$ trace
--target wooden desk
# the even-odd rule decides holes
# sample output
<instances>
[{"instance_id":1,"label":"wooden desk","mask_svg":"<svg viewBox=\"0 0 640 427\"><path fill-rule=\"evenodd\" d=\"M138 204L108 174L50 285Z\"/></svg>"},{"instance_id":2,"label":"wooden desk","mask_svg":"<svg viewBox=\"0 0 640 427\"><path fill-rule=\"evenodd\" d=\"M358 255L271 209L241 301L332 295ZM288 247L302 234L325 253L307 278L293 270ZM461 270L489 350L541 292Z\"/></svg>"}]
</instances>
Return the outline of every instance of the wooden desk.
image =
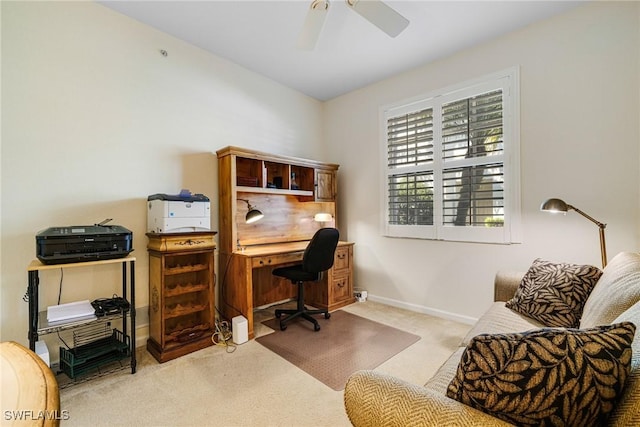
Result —
<instances>
[{"instance_id":1,"label":"wooden desk","mask_svg":"<svg viewBox=\"0 0 640 427\"><path fill-rule=\"evenodd\" d=\"M221 309L224 317L230 319L241 314L247 319L249 339L254 339L253 316L254 307L277 302L295 297L296 289L287 279L271 276L273 268L294 264L301 261L308 241L279 243L250 246L230 254L220 253L221 281ZM320 282L309 283L305 290L305 303L320 308L327 308L331 311L354 302L353 289L353 242L339 242L335 257L334 266L325 274Z\"/></svg>"}]
</instances>

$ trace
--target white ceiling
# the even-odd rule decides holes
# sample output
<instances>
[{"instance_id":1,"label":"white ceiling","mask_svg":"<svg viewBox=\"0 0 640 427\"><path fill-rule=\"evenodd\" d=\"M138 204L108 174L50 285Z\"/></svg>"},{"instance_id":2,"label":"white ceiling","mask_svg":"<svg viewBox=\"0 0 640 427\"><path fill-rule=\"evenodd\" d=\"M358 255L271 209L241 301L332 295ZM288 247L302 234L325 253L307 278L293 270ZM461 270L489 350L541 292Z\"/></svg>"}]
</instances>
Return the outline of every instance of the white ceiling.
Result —
<instances>
[{"instance_id":1,"label":"white ceiling","mask_svg":"<svg viewBox=\"0 0 640 427\"><path fill-rule=\"evenodd\" d=\"M327 100L401 72L441 58L577 6L583 2L576 1L385 1L388 5L410 20L408 28L396 38L390 37L349 8L343 0L332 0L320 38L314 51L297 50L295 44L312 0L268 1L180 1L107 1L99 3L242 66L320 100Z\"/></svg>"}]
</instances>

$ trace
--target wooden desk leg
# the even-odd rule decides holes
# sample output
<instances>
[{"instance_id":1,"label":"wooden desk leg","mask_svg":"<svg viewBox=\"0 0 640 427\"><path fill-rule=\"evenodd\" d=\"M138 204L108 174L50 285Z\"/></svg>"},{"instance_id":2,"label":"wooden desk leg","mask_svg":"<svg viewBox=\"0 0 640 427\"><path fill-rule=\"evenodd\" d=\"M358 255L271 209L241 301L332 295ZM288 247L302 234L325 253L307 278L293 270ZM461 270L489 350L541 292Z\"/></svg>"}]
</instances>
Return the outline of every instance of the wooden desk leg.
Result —
<instances>
[{"instance_id":1,"label":"wooden desk leg","mask_svg":"<svg viewBox=\"0 0 640 427\"><path fill-rule=\"evenodd\" d=\"M243 315L247 320L248 326L248 335L249 339L254 339L253 316L253 288L252 284L253 280L251 258L236 254L224 254L220 254L221 261L220 265L225 268L221 290L222 298L222 312L224 317L230 322L234 316Z\"/></svg>"}]
</instances>

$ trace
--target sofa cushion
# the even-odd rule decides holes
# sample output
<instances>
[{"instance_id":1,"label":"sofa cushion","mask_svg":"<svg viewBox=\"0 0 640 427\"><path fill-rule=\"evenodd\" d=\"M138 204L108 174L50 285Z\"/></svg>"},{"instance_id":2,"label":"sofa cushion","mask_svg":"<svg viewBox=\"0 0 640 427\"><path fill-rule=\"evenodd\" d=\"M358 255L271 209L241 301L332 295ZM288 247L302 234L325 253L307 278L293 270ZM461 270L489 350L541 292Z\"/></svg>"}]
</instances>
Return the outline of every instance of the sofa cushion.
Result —
<instances>
[{"instance_id":1,"label":"sofa cushion","mask_svg":"<svg viewBox=\"0 0 640 427\"><path fill-rule=\"evenodd\" d=\"M633 322L636 326L636 331L634 340L632 346L632 352L631 369L630 374L627 379L623 393L609 419L609 425L612 427L619 427L636 425L640 425L640 300L614 320L614 323L627 322Z\"/></svg>"},{"instance_id":2,"label":"sofa cushion","mask_svg":"<svg viewBox=\"0 0 640 427\"><path fill-rule=\"evenodd\" d=\"M440 367L434 375L425 383L425 387L434 391L440 394L445 395L449 384L455 375L463 353L466 347L459 347Z\"/></svg>"},{"instance_id":3,"label":"sofa cushion","mask_svg":"<svg viewBox=\"0 0 640 427\"><path fill-rule=\"evenodd\" d=\"M593 425L605 422L622 391L629 372L632 354L631 345L636 328L633 323L625 322L585 330L545 328L518 334L479 335L472 340L463 353L456 375L448 387L447 396L501 419L519 425Z\"/></svg>"},{"instance_id":4,"label":"sofa cushion","mask_svg":"<svg viewBox=\"0 0 640 427\"><path fill-rule=\"evenodd\" d=\"M563 263L557 263L536 259L523 278L513 298L506 302L506 307L532 318L549 327L567 327L574 328L579 326L584 305L596 283L602 274L601 270L594 266Z\"/></svg>"},{"instance_id":5,"label":"sofa cushion","mask_svg":"<svg viewBox=\"0 0 640 427\"><path fill-rule=\"evenodd\" d=\"M480 334L523 332L528 330L541 328L546 326L539 322L505 307L505 302L494 302L484 314L477 321L463 339L460 345L465 347L470 342L472 338Z\"/></svg>"},{"instance_id":6,"label":"sofa cushion","mask_svg":"<svg viewBox=\"0 0 640 427\"><path fill-rule=\"evenodd\" d=\"M580 324L580 328L587 328L611 323L626 310L640 300L640 253L621 252L612 259L604 269L603 274L591 293L585 304Z\"/></svg>"}]
</instances>

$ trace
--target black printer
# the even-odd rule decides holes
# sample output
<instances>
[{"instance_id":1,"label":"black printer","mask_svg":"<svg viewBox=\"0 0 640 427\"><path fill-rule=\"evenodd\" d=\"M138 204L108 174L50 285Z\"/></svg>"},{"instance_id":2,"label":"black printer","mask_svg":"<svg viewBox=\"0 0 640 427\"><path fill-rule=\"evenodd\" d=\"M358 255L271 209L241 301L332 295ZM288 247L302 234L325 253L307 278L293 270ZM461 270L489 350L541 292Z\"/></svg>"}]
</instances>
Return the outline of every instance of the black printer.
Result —
<instances>
[{"instance_id":1,"label":"black printer","mask_svg":"<svg viewBox=\"0 0 640 427\"><path fill-rule=\"evenodd\" d=\"M117 225L99 225L92 225L52 227L42 231L36 235L36 256L43 264L59 264L119 258L126 257L132 250L132 232L124 227Z\"/></svg>"}]
</instances>

